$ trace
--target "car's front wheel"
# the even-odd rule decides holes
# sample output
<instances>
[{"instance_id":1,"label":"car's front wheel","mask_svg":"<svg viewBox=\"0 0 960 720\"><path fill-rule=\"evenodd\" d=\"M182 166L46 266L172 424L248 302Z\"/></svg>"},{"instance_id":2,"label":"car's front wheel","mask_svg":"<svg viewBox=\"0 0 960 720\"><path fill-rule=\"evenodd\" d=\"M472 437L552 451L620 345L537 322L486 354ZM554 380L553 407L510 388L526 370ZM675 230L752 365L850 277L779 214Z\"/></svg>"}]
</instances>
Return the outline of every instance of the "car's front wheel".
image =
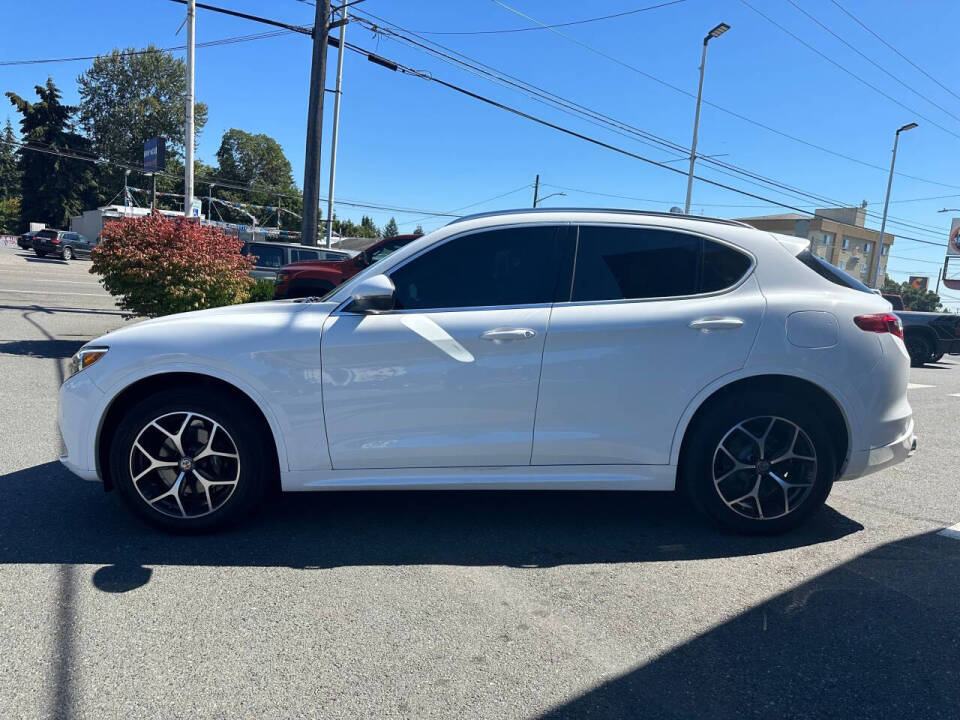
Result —
<instances>
[{"instance_id":1,"label":"car's front wheel","mask_svg":"<svg viewBox=\"0 0 960 720\"><path fill-rule=\"evenodd\" d=\"M62 251L62 259L67 262L73 258L73 250L69 247L64 247Z\"/></svg>"},{"instance_id":2,"label":"car's front wheel","mask_svg":"<svg viewBox=\"0 0 960 720\"><path fill-rule=\"evenodd\" d=\"M834 449L822 421L804 400L785 394L749 391L742 394L730 395L709 407L690 429L691 435L682 452L680 483L695 505L710 518L724 526L748 534L774 534L795 527L825 502L835 478L836 464Z\"/></svg>"},{"instance_id":3,"label":"car's front wheel","mask_svg":"<svg viewBox=\"0 0 960 720\"><path fill-rule=\"evenodd\" d=\"M199 389L195 390L177 390L150 396L132 408L121 422L111 445L110 458L111 475L122 497L135 512L150 523L167 530L187 532L213 529L239 520L261 502L268 484L270 469L264 438L250 418L248 411L228 395Z\"/></svg>"}]
</instances>

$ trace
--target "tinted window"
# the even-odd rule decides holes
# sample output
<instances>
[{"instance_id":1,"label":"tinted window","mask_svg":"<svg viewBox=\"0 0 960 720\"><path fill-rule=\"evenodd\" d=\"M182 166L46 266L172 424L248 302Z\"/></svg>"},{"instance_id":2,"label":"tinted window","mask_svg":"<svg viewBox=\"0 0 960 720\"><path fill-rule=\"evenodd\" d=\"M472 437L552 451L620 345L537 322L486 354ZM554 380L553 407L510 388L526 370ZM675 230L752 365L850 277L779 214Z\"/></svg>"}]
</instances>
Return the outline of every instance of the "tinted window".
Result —
<instances>
[{"instance_id":1,"label":"tinted window","mask_svg":"<svg viewBox=\"0 0 960 720\"><path fill-rule=\"evenodd\" d=\"M720 291L737 283L747 271L751 263L751 259L745 254L719 243L704 239L703 250L700 292L704 293Z\"/></svg>"},{"instance_id":2,"label":"tinted window","mask_svg":"<svg viewBox=\"0 0 960 720\"><path fill-rule=\"evenodd\" d=\"M319 251L311 250L291 249L291 262L296 262L310 260L316 260L320 258L320 254Z\"/></svg>"},{"instance_id":3,"label":"tinted window","mask_svg":"<svg viewBox=\"0 0 960 720\"><path fill-rule=\"evenodd\" d=\"M370 263L376 262L407 244L411 240L405 239L399 239L385 243L370 254Z\"/></svg>"},{"instance_id":4,"label":"tinted window","mask_svg":"<svg viewBox=\"0 0 960 720\"><path fill-rule=\"evenodd\" d=\"M54 230L41 230L38 234L39 237L54 238L58 237L58 232Z\"/></svg>"},{"instance_id":5,"label":"tinted window","mask_svg":"<svg viewBox=\"0 0 960 720\"><path fill-rule=\"evenodd\" d=\"M284 257L283 248L260 244L255 244L250 246L249 253L256 257L256 266L261 267L280 268L284 263Z\"/></svg>"},{"instance_id":6,"label":"tinted window","mask_svg":"<svg viewBox=\"0 0 960 720\"><path fill-rule=\"evenodd\" d=\"M835 284L844 287L869 293L874 293L868 286L817 256L812 254L809 250L804 250L795 257L810 269L822 277Z\"/></svg>"},{"instance_id":7,"label":"tinted window","mask_svg":"<svg viewBox=\"0 0 960 720\"><path fill-rule=\"evenodd\" d=\"M577 301L647 298L696 294L698 283L701 239L695 236L665 231L626 227L600 227L582 226L579 231L572 299Z\"/></svg>"},{"instance_id":8,"label":"tinted window","mask_svg":"<svg viewBox=\"0 0 960 720\"><path fill-rule=\"evenodd\" d=\"M396 289L397 309L415 309L521 305L553 302L555 292L560 248L557 227L539 227L504 229L477 233L454 239L428 251L390 274Z\"/></svg>"}]
</instances>

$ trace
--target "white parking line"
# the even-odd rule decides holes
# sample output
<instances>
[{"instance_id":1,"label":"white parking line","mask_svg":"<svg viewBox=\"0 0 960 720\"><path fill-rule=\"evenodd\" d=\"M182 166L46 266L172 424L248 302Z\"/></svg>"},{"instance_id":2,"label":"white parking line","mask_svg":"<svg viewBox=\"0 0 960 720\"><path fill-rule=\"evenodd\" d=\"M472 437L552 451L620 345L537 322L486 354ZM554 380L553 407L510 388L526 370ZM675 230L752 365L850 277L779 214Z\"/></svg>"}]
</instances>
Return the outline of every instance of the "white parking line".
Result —
<instances>
[{"instance_id":1,"label":"white parking line","mask_svg":"<svg viewBox=\"0 0 960 720\"><path fill-rule=\"evenodd\" d=\"M944 529L938 532L938 534L947 537L958 540L960 540L960 523L955 525Z\"/></svg>"},{"instance_id":2,"label":"white parking line","mask_svg":"<svg viewBox=\"0 0 960 720\"><path fill-rule=\"evenodd\" d=\"M960 397L960 393L950 393L952 394L948 394L948 396L953 397Z\"/></svg>"},{"instance_id":3,"label":"white parking line","mask_svg":"<svg viewBox=\"0 0 960 720\"><path fill-rule=\"evenodd\" d=\"M0 288L0 293L21 294L30 294L47 295L54 294L58 296L75 296L98 297L110 297L104 293L87 293L65 292L59 292L53 293L46 291L34 291L18 289Z\"/></svg>"},{"instance_id":4,"label":"white parking line","mask_svg":"<svg viewBox=\"0 0 960 720\"><path fill-rule=\"evenodd\" d=\"M935 387L936 386L926 384L908 383L907 389L909 390Z\"/></svg>"}]
</instances>

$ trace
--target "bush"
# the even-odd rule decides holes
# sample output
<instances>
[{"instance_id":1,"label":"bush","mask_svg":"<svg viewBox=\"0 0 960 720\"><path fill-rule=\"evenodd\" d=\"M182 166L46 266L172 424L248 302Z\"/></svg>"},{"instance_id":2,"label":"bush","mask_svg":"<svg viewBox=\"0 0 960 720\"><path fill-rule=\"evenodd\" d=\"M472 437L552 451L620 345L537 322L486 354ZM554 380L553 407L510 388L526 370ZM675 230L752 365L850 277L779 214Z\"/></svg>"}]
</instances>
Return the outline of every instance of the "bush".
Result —
<instances>
[{"instance_id":1,"label":"bush","mask_svg":"<svg viewBox=\"0 0 960 720\"><path fill-rule=\"evenodd\" d=\"M257 280L249 289L247 299L244 301L249 303L256 302L270 301L274 299L275 289L275 283L269 280Z\"/></svg>"},{"instance_id":2,"label":"bush","mask_svg":"<svg viewBox=\"0 0 960 720\"><path fill-rule=\"evenodd\" d=\"M227 235L217 228L181 219L167 219L157 213L143 218L123 219L105 226L98 246L93 249L91 273L99 274L107 291L118 298L120 307L143 316L153 317L244 302L253 281L249 274L254 259L240 255L242 244L239 239Z\"/></svg>"}]
</instances>

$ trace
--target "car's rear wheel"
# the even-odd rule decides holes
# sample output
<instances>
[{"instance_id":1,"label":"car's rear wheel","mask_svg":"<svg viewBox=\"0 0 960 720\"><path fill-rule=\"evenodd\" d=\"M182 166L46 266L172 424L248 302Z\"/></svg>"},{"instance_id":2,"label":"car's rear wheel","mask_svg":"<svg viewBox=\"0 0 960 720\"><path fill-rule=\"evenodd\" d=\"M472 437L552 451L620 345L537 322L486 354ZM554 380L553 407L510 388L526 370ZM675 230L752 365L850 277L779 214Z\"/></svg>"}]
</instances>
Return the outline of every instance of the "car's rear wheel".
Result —
<instances>
[{"instance_id":1,"label":"car's rear wheel","mask_svg":"<svg viewBox=\"0 0 960 720\"><path fill-rule=\"evenodd\" d=\"M47 253L43 251L37 250L34 251L37 256L42 258L46 256Z\"/></svg>"},{"instance_id":2,"label":"car's rear wheel","mask_svg":"<svg viewBox=\"0 0 960 720\"><path fill-rule=\"evenodd\" d=\"M931 363L935 363L939 361L943 357L944 353L942 352L934 352L928 360Z\"/></svg>"},{"instance_id":3,"label":"car's rear wheel","mask_svg":"<svg viewBox=\"0 0 960 720\"><path fill-rule=\"evenodd\" d=\"M712 520L724 526L746 534L774 534L797 526L825 502L835 478L836 464L835 452L822 420L802 399L784 393L749 392L723 398L706 409L692 427L681 458L680 483L695 505Z\"/></svg>"},{"instance_id":4,"label":"car's rear wheel","mask_svg":"<svg viewBox=\"0 0 960 720\"><path fill-rule=\"evenodd\" d=\"M73 250L69 247L64 247L62 251L62 259L65 261L70 261L73 257Z\"/></svg>"},{"instance_id":5,"label":"car's rear wheel","mask_svg":"<svg viewBox=\"0 0 960 720\"><path fill-rule=\"evenodd\" d=\"M184 532L208 530L235 522L255 508L263 499L270 473L264 439L246 410L227 395L198 389L166 392L148 397L133 408L121 422L111 445L110 458L111 476L122 497L135 512L147 521L166 530Z\"/></svg>"},{"instance_id":6,"label":"car's rear wheel","mask_svg":"<svg viewBox=\"0 0 960 720\"><path fill-rule=\"evenodd\" d=\"M904 341L908 353L913 367L920 367L926 362L933 352L931 344L926 337L921 334L915 332L906 334Z\"/></svg>"}]
</instances>

